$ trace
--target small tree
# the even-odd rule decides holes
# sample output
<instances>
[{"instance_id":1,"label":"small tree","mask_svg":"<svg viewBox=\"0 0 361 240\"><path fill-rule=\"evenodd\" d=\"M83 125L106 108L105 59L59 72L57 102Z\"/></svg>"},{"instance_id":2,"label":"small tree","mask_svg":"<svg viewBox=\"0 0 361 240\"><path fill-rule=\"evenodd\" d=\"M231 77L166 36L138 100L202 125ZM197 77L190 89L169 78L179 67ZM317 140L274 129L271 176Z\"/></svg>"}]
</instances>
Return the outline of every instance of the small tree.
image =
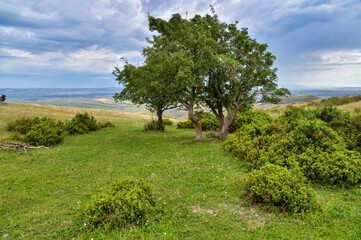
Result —
<instances>
[{"instance_id":1,"label":"small tree","mask_svg":"<svg viewBox=\"0 0 361 240\"><path fill-rule=\"evenodd\" d=\"M152 110L156 112L158 118L157 125L157 130L164 130L162 117L165 110L176 108L178 106L172 86L172 80L174 77L174 70L166 51L162 51L161 49L148 48L143 50L143 56L146 57L145 65L137 67L130 64L126 61L123 70L120 70L117 66L112 73L117 77L116 79L119 83L124 85L124 89L119 93L117 93L112 97L117 101L129 100L136 104L140 105L144 104Z\"/></svg>"},{"instance_id":2,"label":"small tree","mask_svg":"<svg viewBox=\"0 0 361 240\"><path fill-rule=\"evenodd\" d=\"M161 35L154 37L153 45L166 47L177 64L175 81L178 86L179 102L183 104L188 111L189 118L195 124L197 141L202 139L202 133L200 121L194 114L193 109L196 104L208 106L219 121L220 128L218 136L224 138L230 125L235 121L239 109L251 104L256 101L268 101L276 103L280 97L290 93L287 89L277 89L277 80L276 69L272 67L275 58L267 49L267 45L258 43L249 37L247 29L238 30L236 26L238 22L231 24L220 22L212 7L212 15L207 14L203 17L197 15L189 20L181 18L180 14L175 14L167 21L149 16L149 26L151 31L158 31ZM226 109L228 117L223 114Z\"/></svg>"},{"instance_id":3,"label":"small tree","mask_svg":"<svg viewBox=\"0 0 361 240\"><path fill-rule=\"evenodd\" d=\"M175 14L167 21L148 16L149 22L149 30L156 31L160 34L153 37L153 41L148 41L154 46L163 48L167 50L172 61L175 67L175 77L173 80L176 91L177 100L187 110L189 119L194 123L196 131L196 140L202 140L202 126L199 118L194 113L194 108L201 103L201 97L203 93L207 70L209 69L211 57L216 46L206 22L198 15L189 20L183 19L180 14Z\"/></svg>"}]
</instances>

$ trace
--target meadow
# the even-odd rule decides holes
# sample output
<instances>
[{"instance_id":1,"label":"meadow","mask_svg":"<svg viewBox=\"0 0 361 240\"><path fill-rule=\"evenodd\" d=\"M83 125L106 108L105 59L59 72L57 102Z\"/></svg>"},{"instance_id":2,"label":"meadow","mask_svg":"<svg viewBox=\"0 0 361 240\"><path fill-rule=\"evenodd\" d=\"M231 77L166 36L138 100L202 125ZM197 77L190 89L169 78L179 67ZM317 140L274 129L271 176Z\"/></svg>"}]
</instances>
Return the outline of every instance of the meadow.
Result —
<instances>
[{"instance_id":1,"label":"meadow","mask_svg":"<svg viewBox=\"0 0 361 240\"><path fill-rule=\"evenodd\" d=\"M9 140L12 136L4 130L7 122L25 116L48 116L62 121L69 120L78 112L88 112L101 122L110 121L115 123L115 128L105 129L85 135L67 136L63 143L50 149L35 149L19 155L12 151L0 151L0 237L7 239L205 239L361 239L361 186L348 189L336 186L314 185L317 200L321 206L321 210L305 214L292 214L252 204L242 197L238 182L247 172L244 162L223 150L222 141L208 139L205 133L205 140L200 142L194 141L195 134L193 130L176 129L174 125L166 128L166 132L143 132L143 124L151 118L140 114L122 113L97 109L87 109L12 103L0 104L0 140ZM127 228L106 230L102 228L89 229L81 219L80 214L82 206L90 201L93 196L108 190L112 182L123 177L141 178L152 185L156 204L147 223L140 226L131 226ZM285 107L266 110L276 115L283 112ZM357 101L347 108L356 109L361 106Z\"/></svg>"}]
</instances>

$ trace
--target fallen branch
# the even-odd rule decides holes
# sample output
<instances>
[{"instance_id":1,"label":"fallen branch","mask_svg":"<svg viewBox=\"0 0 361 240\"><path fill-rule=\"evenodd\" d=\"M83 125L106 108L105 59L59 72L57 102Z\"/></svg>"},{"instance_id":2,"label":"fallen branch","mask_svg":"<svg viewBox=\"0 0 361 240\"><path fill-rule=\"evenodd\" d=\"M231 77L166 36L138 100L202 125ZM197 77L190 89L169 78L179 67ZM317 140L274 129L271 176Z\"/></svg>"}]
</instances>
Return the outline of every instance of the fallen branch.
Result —
<instances>
[{"instance_id":1,"label":"fallen branch","mask_svg":"<svg viewBox=\"0 0 361 240\"><path fill-rule=\"evenodd\" d=\"M16 154L20 154L26 152L27 152L27 149L32 149L47 148L51 148L53 147L40 146L36 146L36 147L28 145L28 144L21 143L17 142L18 143L10 142L4 142L0 141L0 151L3 150L9 149L13 149L18 153ZM23 152L22 151L23 149Z\"/></svg>"}]
</instances>

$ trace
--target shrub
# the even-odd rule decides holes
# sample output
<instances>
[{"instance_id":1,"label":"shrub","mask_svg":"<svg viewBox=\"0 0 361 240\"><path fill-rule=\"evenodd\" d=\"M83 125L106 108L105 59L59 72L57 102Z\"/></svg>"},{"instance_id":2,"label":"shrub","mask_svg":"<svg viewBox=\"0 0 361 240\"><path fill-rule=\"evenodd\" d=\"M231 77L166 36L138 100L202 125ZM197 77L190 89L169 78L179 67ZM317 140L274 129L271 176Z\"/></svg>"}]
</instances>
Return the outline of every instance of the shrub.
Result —
<instances>
[{"instance_id":1,"label":"shrub","mask_svg":"<svg viewBox=\"0 0 361 240\"><path fill-rule=\"evenodd\" d=\"M22 118L16 120L8 123L6 128L8 132L9 131L14 132L25 135L26 134L29 132L34 125L44 122L55 122L55 120L47 117L39 118L40 117L30 118L26 117L22 117ZM64 127L64 124L60 121L56 124L60 127Z\"/></svg>"},{"instance_id":2,"label":"shrub","mask_svg":"<svg viewBox=\"0 0 361 240\"><path fill-rule=\"evenodd\" d=\"M189 119L185 120L187 121L182 121L177 123L177 128L180 129L193 129L194 127L194 123Z\"/></svg>"},{"instance_id":3,"label":"shrub","mask_svg":"<svg viewBox=\"0 0 361 240\"><path fill-rule=\"evenodd\" d=\"M163 120L163 125L166 126L170 126L174 124L174 122L172 120L165 118Z\"/></svg>"},{"instance_id":4,"label":"shrub","mask_svg":"<svg viewBox=\"0 0 361 240\"><path fill-rule=\"evenodd\" d=\"M254 124L245 125L234 135L224 142L224 148L246 163L249 169L259 169L266 164L269 163L290 169L299 167L301 171L310 181L337 185L354 186L361 182L361 157L359 153L350 149L358 149L361 144L361 134L355 129L359 129L361 120L354 118L350 118L351 120L344 121L347 117L337 114L325 114L325 120L332 122L338 121L339 124L334 124L335 130L329 126L326 122L314 117L317 112L293 108L289 110L288 114L281 116L280 121L276 124L270 124L261 128ZM332 112L334 109L325 110L319 109L319 112ZM304 117L299 113L305 113Z\"/></svg>"},{"instance_id":5,"label":"shrub","mask_svg":"<svg viewBox=\"0 0 361 240\"><path fill-rule=\"evenodd\" d=\"M251 110L240 113L238 113L234 123L229 127L228 131L229 133L233 133L235 132L243 126L246 125L251 124L256 125L260 127L268 124L272 122L272 118L267 114L263 112L259 111L254 111Z\"/></svg>"},{"instance_id":6,"label":"shrub","mask_svg":"<svg viewBox=\"0 0 361 240\"><path fill-rule=\"evenodd\" d=\"M39 145L48 146L53 146L61 142L64 138L63 134L64 132L64 125L61 121L57 122L53 119L47 117L39 118L40 117L31 118L23 117L7 124L7 130L15 133L14 139L18 140L23 141L32 145L39 146Z\"/></svg>"},{"instance_id":7,"label":"shrub","mask_svg":"<svg viewBox=\"0 0 361 240\"><path fill-rule=\"evenodd\" d=\"M40 123L40 118L36 117L37 118L31 118L23 117L21 118L16 120L8 123L6 129L8 130L6 131L16 132L20 134L25 134L28 132L29 132L33 125Z\"/></svg>"},{"instance_id":8,"label":"shrub","mask_svg":"<svg viewBox=\"0 0 361 240\"><path fill-rule=\"evenodd\" d=\"M316 205L312 188L306 184L306 180L300 171L296 168L289 170L287 168L271 164L267 164L259 170L254 170L245 177L242 185L246 195L254 202L268 204L275 206L290 212L304 212L316 208Z\"/></svg>"},{"instance_id":9,"label":"shrub","mask_svg":"<svg viewBox=\"0 0 361 240\"><path fill-rule=\"evenodd\" d=\"M144 131L154 131L158 130L157 127L157 120L153 120L144 124ZM161 131L164 131L164 123L162 127L160 128L162 129L158 129Z\"/></svg>"},{"instance_id":10,"label":"shrub","mask_svg":"<svg viewBox=\"0 0 361 240\"><path fill-rule=\"evenodd\" d=\"M89 132L98 130L101 128L110 127L114 127L114 124L110 122L102 123L102 124L97 122L95 118L87 113L78 113L70 122L66 124L66 129L69 133L70 134L85 134Z\"/></svg>"},{"instance_id":11,"label":"shrub","mask_svg":"<svg viewBox=\"0 0 361 240\"><path fill-rule=\"evenodd\" d=\"M37 146L43 145L44 146L53 146L61 142L64 138L64 126L61 124L55 122L54 120L48 119L47 121L43 121L39 123L34 125L26 134L23 139L26 142L32 145Z\"/></svg>"},{"instance_id":12,"label":"shrub","mask_svg":"<svg viewBox=\"0 0 361 240\"><path fill-rule=\"evenodd\" d=\"M104 123L100 123L100 128L113 128L116 126L111 122L108 121Z\"/></svg>"},{"instance_id":13,"label":"shrub","mask_svg":"<svg viewBox=\"0 0 361 240\"><path fill-rule=\"evenodd\" d=\"M207 130L211 130L218 129L219 127L219 123L215 116L211 113L202 111L196 111L195 114L200 120L201 121L202 129L202 130L206 131ZM194 123L188 118L186 121L180 122L177 123L177 128L182 129L194 129Z\"/></svg>"},{"instance_id":14,"label":"shrub","mask_svg":"<svg viewBox=\"0 0 361 240\"><path fill-rule=\"evenodd\" d=\"M314 182L327 183L337 185L350 186L354 186L361 182L361 163L360 156L357 152L348 150L340 151L335 151L331 153L323 151L319 151L311 149L307 149L305 152L299 155L292 155L291 158L294 158L299 164L301 170L308 179Z\"/></svg>"},{"instance_id":15,"label":"shrub","mask_svg":"<svg viewBox=\"0 0 361 240\"><path fill-rule=\"evenodd\" d=\"M116 227L124 227L130 224L139 224L143 223L151 209L151 206L154 205L154 202L150 186L140 180L125 179L125 180L116 181L108 194L103 194L95 198L84 208L83 213L84 220L93 227L102 226L107 228Z\"/></svg>"}]
</instances>

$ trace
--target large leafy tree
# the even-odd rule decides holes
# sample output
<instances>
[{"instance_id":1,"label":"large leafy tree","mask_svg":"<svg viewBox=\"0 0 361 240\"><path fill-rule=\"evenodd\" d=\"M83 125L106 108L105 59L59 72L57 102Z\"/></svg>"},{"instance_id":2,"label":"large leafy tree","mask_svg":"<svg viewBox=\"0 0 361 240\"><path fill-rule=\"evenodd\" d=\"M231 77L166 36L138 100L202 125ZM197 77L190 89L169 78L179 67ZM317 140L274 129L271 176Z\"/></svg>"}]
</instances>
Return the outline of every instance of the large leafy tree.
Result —
<instances>
[{"instance_id":1,"label":"large leafy tree","mask_svg":"<svg viewBox=\"0 0 361 240\"><path fill-rule=\"evenodd\" d=\"M212 8L213 15L208 14L203 17L197 15L189 20L181 18L180 14L175 14L167 21L149 16L149 27L151 31L156 31L160 34L152 39L151 43L155 46L161 46L167 49L170 55L175 59L177 72L175 76L175 81L178 86L178 98L188 111L189 118L194 122L196 130L196 140L202 140L200 120L193 114L194 105L207 105L218 119L220 127L218 136L223 139L227 134L227 129L234 121L239 109L256 101L266 101L275 102L279 101L279 97L290 93L285 89L277 89L277 80L276 69L272 68L275 58L267 49L267 44L260 44L255 40L249 37L247 29L240 30L236 27L237 23L231 24L220 22Z\"/></svg>"},{"instance_id":2,"label":"large leafy tree","mask_svg":"<svg viewBox=\"0 0 361 240\"><path fill-rule=\"evenodd\" d=\"M168 52L160 49L147 48L143 50L143 55L146 59L145 64L137 67L125 61L124 69L119 69L119 67L115 67L113 74L117 77L116 80L125 87L120 93L116 93L113 98L117 101L129 100L138 105L146 105L152 110L156 112L158 118L157 125L157 130L163 130L163 115L164 111L178 107L178 104L173 86L174 73L178 71L174 70L174 66L171 62Z\"/></svg>"},{"instance_id":3,"label":"large leafy tree","mask_svg":"<svg viewBox=\"0 0 361 240\"><path fill-rule=\"evenodd\" d=\"M211 34L208 29L207 22L198 15L189 20L183 19L180 14L174 14L172 18L167 21L149 16L149 30L156 31L160 34L153 37L153 41L149 41L153 46L167 49L175 67L175 73L174 84L177 89L177 95L178 102L182 104L185 110L187 110L189 119L194 123L196 131L196 140L202 140L202 128L200 120L194 113L195 106L202 104L201 101L208 70L210 67L212 57L217 43L211 38Z\"/></svg>"}]
</instances>

